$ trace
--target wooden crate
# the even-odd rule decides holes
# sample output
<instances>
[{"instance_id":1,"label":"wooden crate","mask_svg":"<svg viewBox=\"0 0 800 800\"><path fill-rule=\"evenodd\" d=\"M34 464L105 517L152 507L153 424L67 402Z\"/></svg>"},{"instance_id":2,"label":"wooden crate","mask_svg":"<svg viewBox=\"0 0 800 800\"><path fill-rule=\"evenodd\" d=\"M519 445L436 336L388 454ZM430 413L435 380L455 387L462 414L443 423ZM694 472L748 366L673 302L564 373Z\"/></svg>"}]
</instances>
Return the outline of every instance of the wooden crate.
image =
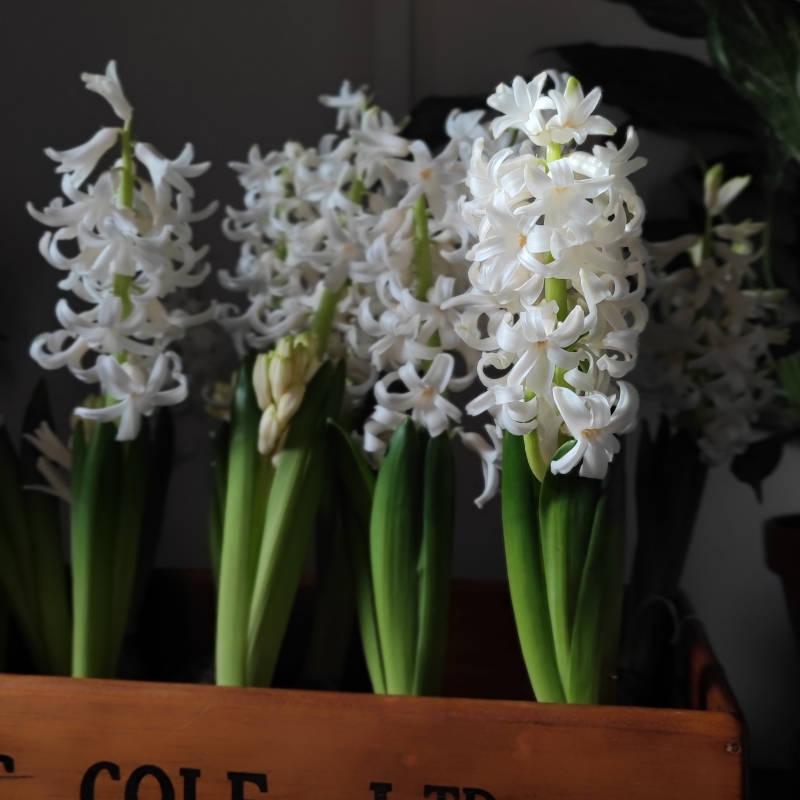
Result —
<instances>
[{"instance_id":1,"label":"wooden crate","mask_svg":"<svg viewBox=\"0 0 800 800\"><path fill-rule=\"evenodd\" d=\"M442 698L427 699L273 689L233 689L196 685L0 676L0 799L5 800L157 800L223 800L255 800L262 795L299 800L319 798L503 800L564 797L597 800L731 800L744 797L745 737L737 705L699 625L688 620L681 630L687 710L549 705L523 701ZM466 664L459 673L457 661L482 654L488 667L493 653L482 646L480 614L471 617L459 603L454 610L454 630L472 620L468 645L451 646L450 685L469 687L471 672ZM485 590L475 609L492 603Z\"/></svg>"}]
</instances>

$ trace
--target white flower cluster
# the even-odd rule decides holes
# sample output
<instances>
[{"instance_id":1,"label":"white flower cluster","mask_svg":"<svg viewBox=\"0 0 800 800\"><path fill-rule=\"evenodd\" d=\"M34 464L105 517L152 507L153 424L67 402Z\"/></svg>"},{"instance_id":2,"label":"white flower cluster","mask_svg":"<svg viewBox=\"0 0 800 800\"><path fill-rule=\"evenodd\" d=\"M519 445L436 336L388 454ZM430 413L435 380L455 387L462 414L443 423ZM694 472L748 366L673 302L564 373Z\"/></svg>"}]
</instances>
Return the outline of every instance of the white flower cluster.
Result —
<instances>
[{"instance_id":1,"label":"white flower cluster","mask_svg":"<svg viewBox=\"0 0 800 800\"><path fill-rule=\"evenodd\" d=\"M585 95L575 77L543 72L528 83L518 76L510 87L502 83L487 103L501 114L491 122L495 137L513 131L514 144L489 153L484 138L475 140L467 183L473 198L462 206L464 217L479 240L469 252L471 291L447 305L465 307L457 331L474 349L482 351L477 373L487 390L467 406L468 413L490 412L498 429L517 435L535 434L541 461L555 472L568 472L579 464L582 477L602 478L619 446L616 434L625 433L635 424L639 397L634 388L621 379L635 367L639 336L647 320L644 267L645 252L640 239L645 209L627 176L645 165L643 157L633 158L638 141L632 128L622 149L609 142L587 151L578 149L590 135L612 135L616 130L609 121L592 113L602 97L598 88ZM479 450L491 476L498 460L486 446ZM559 446L572 438L577 444L562 457L550 463ZM555 85L545 94L548 79Z\"/></svg>"},{"instance_id":2,"label":"white flower cluster","mask_svg":"<svg viewBox=\"0 0 800 800\"><path fill-rule=\"evenodd\" d=\"M777 390L768 346L785 342L789 333L772 322L786 292L759 290L752 264L762 257L753 240L763 229L763 224L746 221L733 225L722 219L725 210L749 183L749 177L740 177L724 182L721 164L708 171L705 181L705 205L708 221L705 235L688 235L667 243L648 245L652 258L648 266L648 301L652 318L642 342L642 368L636 377L646 399L676 425L694 431L703 459L715 466L744 451L759 436L752 427ZM673 264L682 255L685 264Z\"/></svg>"},{"instance_id":3,"label":"white flower cluster","mask_svg":"<svg viewBox=\"0 0 800 800\"><path fill-rule=\"evenodd\" d=\"M233 305L220 306L219 320L244 345L266 350L283 336L309 330L326 337L325 314L332 321L325 350L331 358L347 357L349 395L357 399L374 387L377 408L364 426L364 449L379 461L391 435L408 413L435 437L461 418L447 394L463 390L474 380L476 353L453 330L461 315L444 304L467 289L469 230L459 211L459 201L467 194L465 178L472 142L486 133L480 122L484 112L451 113L445 126L451 142L435 157L423 142L406 140L389 114L371 105L365 86L355 91L345 81L338 96L320 98L322 103L338 111L337 128L347 133L325 135L317 148L306 148L294 142L264 156L253 146L247 164L232 164L246 193L243 211L229 209L225 228L228 235L242 244L236 274L220 273L225 288L247 293L249 304L243 314Z\"/></svg>"},{"instance_id":4,"label":"white flower cluster","mask_svg":"<svg viewBox=\"0 0 800 800\"><path fill-rule=\"evenodd\" d=\"M166 159L151 145L131 140L132 108L124 96L113 60L104 75L82 75L87 87L106 98L125 126L103 128L84 145L60 153L48 148L45 154L59 163L64 197L55 198L42 212L29 205L27 210L41 223L59 229L42 237L39 250L49 263L66 274L58 285L92 307L77 313L64 298L57 303L56 316L64 329L35 338L30 355L45 369L67 368L85 383L99 383L107 400L97 408L77 408L75 413L85 419L104 422L119 419L118 440L132 440L138 435L142 415L149 416L156 407L179 403L187 397L187 384L178 355L166 349L190 327L213 318L213 309L194 315L166 308L162 300L181 288L199 286L211 268L200 263L208 249L193 250L191 223L213 213L215 204L198 214L192 210L193 189L188 180L204 173L210 164L192 164L193 148L188 144L175 160ZM122 156L116 164L82 189L104 155L119 142ZM136 174L136 161L149 171L150 182ZM85 362L91 352L97 355L93 361Z\"/></svg>"}]
</instances>

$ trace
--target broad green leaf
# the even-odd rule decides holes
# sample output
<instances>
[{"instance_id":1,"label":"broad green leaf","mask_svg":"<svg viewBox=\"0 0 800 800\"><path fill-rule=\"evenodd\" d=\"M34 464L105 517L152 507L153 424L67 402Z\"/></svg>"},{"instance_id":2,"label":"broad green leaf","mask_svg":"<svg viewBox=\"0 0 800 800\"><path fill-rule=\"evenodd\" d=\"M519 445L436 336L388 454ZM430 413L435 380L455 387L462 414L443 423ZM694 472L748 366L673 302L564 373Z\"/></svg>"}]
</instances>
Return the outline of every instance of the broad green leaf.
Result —
<instances>
[{"instance_id":1,"label":"broad green leaf","mask_svg":"<svg viewBox=\"0 0 800 800\"><path fill-rule=\"evenodd\" d=\"M19 570L25 603L29 606L31 617L35 622L36 630L34 635L41 642L41 632L38 628L39 613L33 550L28 528L22 489L22 483L19 461L7 430L4 424L0 424L0 519L7 537L17 570Z\"/></svg>"},{"instance_id":2,"label":"broad green leaf","mask_svg":"<svg viewBox=\"0 0 800 800\"><path fill-rule=\"evenodd\" d=\"M43 673L47 673L48 665L47 655L39 631L39 625L28 600L21 573L18 568L16 557L12 547L12 539L5 527L5 523L0 520L0 582L20 629L26 645L38 670Z\"/></svg>"},{"instance_id":3,"label":"broad green leaf","mask_svg":"<svg viewBox=\"0 0 800 800\"><path fill-rule=\"evenodd\" d=\"M527 669L537 700L541 702L565 702L565 695L557 664L550 615L538 518L537 482L529 469L522 437L506 433L504 437L502 480L502 510L506 563L512 602L520 644Z\"/></svg>"},{"instance_id":4,"label":"broad green leaf","mask_svg":"<svg viewBox=\"0 0 800 800\"><path fill-rule=\"evenodd\" d=\"M73 460L71 531L73 607L73 677L111 677L111 650L112 594L115 534L119 512L118 505L121 470L121 448L115 440L117 428L113 423L96 423L91 428L91 440L82 454L83 424L76 425Z\"/></svg>"},{"instance_id":5,"label":"broad green leaf","mask_svg":"<svg viewBox=\"0 0 800 800\"><path fill-rule=\"evenodd\" d=\"M566 687L570 661L571 641L580 588L597 505L602 485L601 481L579 477L577 468L566 474L555 474L550 471L545 475L539 497L539 521L541 536L544 570L556 656L562 683ZM573 440L560 447L553 460L558 460L576 444Z\"/></svg>"},{"instance_id":6,"label":"broad green leaf","mask_svg":"<svg viewBox=\"0 0 800 800\"><path fill-rule=\"evenodd\" d=\"M301 407L291 422L284 450L280 456L268 502L262 542L249 616L247 675L248 685L266 686L270 684L300 580L325 476L325 424L333 378L330 362L325 362L307 388Z\"/></svg>"},{"instance_id":7,"label":"broad green leaf","mask_svg":"<svg viewBox=\"0 0 800 800\"><path fill-rule=\"evenodd\" d=\"M328 439L335 466L336 486L340 489L342 497L340 508L355 586L356 606L363 650L374 692L380 694L387 693L378 632L370 559L370 522L375 484L375 476L351 436L333 420L328 421Z\"/></svg>"},{"instance_id":8,"label":"broad green leaf","mask_svg":"<svg viewBox=\"0 0 800 800\"><path fill-rule=\"evenodd\" d=\"M143 420L139 434L135 440L117 445L120 452L121 466L117 521L112 564L113 575L111 591L110 659L111 673L115 672L123 641L128 627L140 557L142 528L146 498L149 458L151 443L149 420Z\"/></svg>"},{"instance_id":9,"label":"broad green leaf","mask_svg":"<svg viewBox=\"0 0 800 800\"><path fill-rule=\"evenodd\" d=\"M636 490L638 533L631 584L630 599L633 608L637 607L650 596L668 594L678 586L688 552L708 469L700 457L694 433L685 429L674 433L670 429L670 424L664 417L656 439L652 441L646 429L642 431L637 462Z\"/></svg>"},{"instance_id":10,"label":"broad green leaf","mask_svg":"<svg viewBox=\"0 0 800 800\"><path fill-rule=\"evenodd\" d=\"M570 658L566 691L568 702L589 704L614 703L614 679L618 658L623 592L625 545L625 473L622 453L618 455L612 463L597 500L589 545L580 585L571 642Z\"/></svg>"},{"instance_id":11,"label":"broad green leaf","mask_svg":"<svg viewBox=\"0 0 800 800\"><path fill-rule=\"evenodd\" d=\"M379 471L375 489L370 528L370 559L379 635L388 694L409 694L413 693L418 635L418 566L422 533L422 493L423 465L418 433L411 418L405 420L395 432Z\"/></svg>"},{"instance_id":12,"label":"broad green leaf","mask_svg":"<svg viewBox=\"0 0 800 800\"><path fill-rule=\"evenodd\" d=\"M340 505L347 500L340 494L333 470L331 455L329 450L326 454L328 465L315 527L316 537L316 583L314 597L314 613L306 661L303 673L303 685L315 688L334 690L339 688L356 620L355 589L343 520Z\"/></svg>"},{"instance_id":13,"label":"broad green leaf","mask_svg":"<svg viewBox=\"0 0 800 800\"><path fill-rule=\"evenodd\" d=\"M703 0L709 12L709 46L716 65L735 89L755 107L787 154L794 159L800 158L800 96L797 91L800 80L800 10L795 2L786 0Z\"/></svg>"},{"instance_id":14,"label":"broad green leaf","mask_svg":"<svg viewBox=\"0 0 800 800\"><path fill-rule=\"evenodd\" d=\"M237 374L233 400L224 523L218 599L216 635L216 680L219 685L246 686L247 635L252 589L247 577L250 573L253 548L253 498L259 458L257 446L260 415L252 379L254 356L248 355L243 361Z\"/></svg>"},{"instance_id":15,"label":"broad green leaf","mask_svg":"<svg viewBox=\"0 0 800 800\"><path fill-rule=\"evenodd\" d=\"M692 38L704 38L707 34L707 17L700 5L694 0L610 0L614 2L630 6L638 13L647 24L658 30L662 30L675 35Z\"/></svg>"},{"instance_id":16,"label":"broad green leaf","mask_svg":"<svg viewBox=\"0 0 800 800\"><path fill-rule=\"evenodd\" d=\"M38 615L43 644L47 657L47 673L57 675L69 675L71 670L72 624L60 528L59 501L56 497L37 490L22 490L33 557ZM23 432L32 434L42 423L46 423L55 431L46 383L42 379L37 385L28 404L23 422ZM20 451L21 478L23 487L42 484L44 479L36 466L40 453L30 442L23 438Z\"/></svg>"},{"instance_id":17,"label":"broad green leaf","mask_svg":"<svg viewBox=\"0 0 800 800\"><path fill-rule=\"evenodd\" d=\"M455 465L449 433L445 432L427 442L424 466L423 531L419 562L419 625L414 686L414 695L435 696L440 693L445 664L451 580L455 508Z\"/></svg>"},{"instance_id":18,"label":"broad green leaf","mask_svg":"<svg viewBox=\"0 0 800 800\"><path fill-rule=\"evenodd\" d=\"M137 572L131 614L131 624L135 624L144 601L149 581L155 567L156 558L163 531L165 513L168 497L175 452L175 426L172 408L163 406L151 419L151 443L147 471L147 484L140 539L140 547L137 563Z\"/></svg>"},{"instance_id":19,"label":"broad green leaf","mask_svg":"<svg viewBox=\"0 0 800 800\"><path fill-rule=\"evenodd\" d=\"M227 484L228 460L228 453L230 445L230 424L226 422L212 436L211 479L211 486L209 506L209 545L212 569L215 585L219 587L219 580Z\"/></svg>"},{"instance_id":20,"label":"broad green leaf","mask_svg":"<svg viewBox=\"0 0 800 800\"><path fill-rule=\"evenodd\" d=\"M758 136L758 122L752 108L726 81L714 68L688 56L638 47L605 46L590 44L576 44L558 47L557 52L564 57L587 89L596 85L602 88L604 101L621 108L629 114L633 125L689 140L698 148L708 150L710 144L718 153L719 144L708 136L708 132L742 137L749 148ZM687 86L703 87L700 91L692 92L686 90Z\"/></svg>"},{"instance_id":21,"label":"broad green leaf","mask_svg":"<svg viewBox=\"0 0 800 800\"><path fill-rule=\"evenodd\" d=\"M549 464L545 459L541 451L538 433L535 429L534 431L523 436L526 456L531 471L538 481L541 482L549 468Z\"/></svg>"}]
</instances>

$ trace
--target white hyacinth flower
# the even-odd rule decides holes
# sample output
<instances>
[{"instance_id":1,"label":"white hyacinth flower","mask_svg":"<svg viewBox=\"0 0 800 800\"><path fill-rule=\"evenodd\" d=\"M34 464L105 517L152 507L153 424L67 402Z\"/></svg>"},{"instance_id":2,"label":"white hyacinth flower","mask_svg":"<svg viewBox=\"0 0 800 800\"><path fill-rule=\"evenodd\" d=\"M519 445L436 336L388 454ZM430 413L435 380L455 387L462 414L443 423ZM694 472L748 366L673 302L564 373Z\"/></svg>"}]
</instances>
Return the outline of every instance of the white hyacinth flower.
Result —
<instances>
[{"instance_id":1,"label":"white hyacinth flower","mask_svg":"<svg viewBox=\"0 0 800 800\"><path fill-rule=\"evenodd\" d=\"M347 395L352 406L360 404L373 388L376 406L363 426L362 446L374 465L379 464L392 434L408 416L432 436L447 434L461 416L450 396L467 388L476 376L477 354L455 330L463 315L450 304L469 290L467 253L475 239L459 210L468 193L465 180L474 139L488 135L481 121L485 111L450 114L445 126L451 141L439 152L432 152L424 142L408 140L388 113L370 104L367 87L355 90L345 81L338 96L322 96L321 103L337 111L336 128L343 133L327 135L312 149L290 141L279 151L263 155L257 147L250 150L246 163L232 163L244 191L244 209L229 209L224 232L242 247L235 273L220 273L223 286L246 296L244 309L228 304L219 307L218 317L241 351L251 348L264 352L277 346L282 337L302 334L323 317L328 319L327 341L319 341L319 357L347 361ZM261 452L280 449L281 426L277 404L262 402ZM531 220L512 221L515 226L531 227ZM487 158L499 148L487 147Z\"/></svg>"},{"instance_id":2,"label":"white hyacinth flower","mask_svg":"<svg viewBox=\"0 0 800 800\"><path fill-rule=\"evenodd\" d=\"M180 404L189 392L178 355L167 349L191 327L205 323L213 314L213 309L192 314L180 309L169 310L164 302L180 288L199 286L211 269L201 261L206 251L193 249L191 223L214 210L194 212L190 201L195 192L188 180L204 173L210 164L192 164L193 150L189 144L175 160L166 159L151 145L131 140L132 108L122 90L113 60L103 75L83 74L87 88L106 98L125 128L103 128L84 145L62 152L47 150L47 155L60 163L57 172L66 173L61 185L69 205L60 197L42 211L27 207L35 219L57 230L42 237L39 250L52 265L67 274L58 286L72 292L91 308L77 313L64 298L56 305L56 315L63 329L35 338L29 354L45 369L69 368L81 381L98 384L107 401L101 406L76 409L77 416L100 422L118 421L118 440L131 440L139 434L142 416L150 416L158 406ZM121 147L120 162L82 190L104 154L118 143ZM150 174L151 182L136 173L136 161ZM61 249L65 242L73 254L69 256Z\"/></svg>"},{"instance_id":3,"label":"white hyacinth flower","mask_svg":"<svg viewBox=\"0 0 800 800\"><path fill-rule=\"evenodd\" d=\"M642 366L635 376L647 408L669 420L673 428L688 429L697 444L702 459L711 466L726 463L764 436L758 424L779 391L770 346L786 342L790 332L780 323L785 291L754 289L755 265L763 253L755 242L765 225L748 220L735 224L720 218L749 184L750 176L738 176L726 181L722 163L710 168L704 177L704 202L707 216L706 233L682 236L671 242L649 244L648 285L647 301L652 319L643 338Z\"/></svg>"},{"instance_id":4,"label":"white hyacinth flower","mask_svg":"<svg viewBox=\"0 0 800 800\"><path fill-rule=\"evenodd\" d=\"M491 413L499 430L534 437L542 461L556 472L578 468L584 477L603 478L619 445L616 435L625 432L636 419L637 393L621 380L637 364L639 336L648 318L644 303L646 254L640 242L643 205L628 177L646 162L634 156L637 138L631 130L621 150L611 142L581 150L589 136L614 134L612 123L594 113L602 95L597 88L585 95L576 78L543 72L528 82L517 77L510 87L502 83L487 103L502 114L491 123L494 137L514 131L513 143L494 153L484 139L475 141L466 183L472 195L460 208L476 243L469 249L471 290L445 304L461 310L461 321L454 328L463 341L481 353L477 374L487 390L466 406L469 414ZM557 461L552 461L561 435L567 434L577 443ZM555 85L545 95L548 79Z\"/></svg>"}]
</instances>

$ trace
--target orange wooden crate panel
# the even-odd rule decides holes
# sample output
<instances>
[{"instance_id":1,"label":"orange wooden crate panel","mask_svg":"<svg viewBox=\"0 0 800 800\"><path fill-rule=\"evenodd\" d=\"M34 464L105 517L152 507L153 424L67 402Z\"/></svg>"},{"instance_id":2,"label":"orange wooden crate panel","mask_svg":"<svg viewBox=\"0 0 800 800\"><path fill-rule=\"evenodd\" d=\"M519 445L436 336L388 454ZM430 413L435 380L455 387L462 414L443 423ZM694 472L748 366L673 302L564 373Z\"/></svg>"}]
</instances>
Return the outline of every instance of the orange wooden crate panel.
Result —
<instances>
[{"instance_id":1,"label":"orange wooden crate panel","mask_svg":"<svg viewBox=\"0 0 800 800\"><path fill-rule=\"evenodd\" d=\"M742 726L735 714L720 712L550 705L529 702L416 698L30 677L0 676L0 797L4 800L157 800L224 800L355 798L394 800L424 797L464 800L533 800L537 798L576 798L594 800L731 800L742 797L744 745Z\"/></svg>"}]
</instances>

